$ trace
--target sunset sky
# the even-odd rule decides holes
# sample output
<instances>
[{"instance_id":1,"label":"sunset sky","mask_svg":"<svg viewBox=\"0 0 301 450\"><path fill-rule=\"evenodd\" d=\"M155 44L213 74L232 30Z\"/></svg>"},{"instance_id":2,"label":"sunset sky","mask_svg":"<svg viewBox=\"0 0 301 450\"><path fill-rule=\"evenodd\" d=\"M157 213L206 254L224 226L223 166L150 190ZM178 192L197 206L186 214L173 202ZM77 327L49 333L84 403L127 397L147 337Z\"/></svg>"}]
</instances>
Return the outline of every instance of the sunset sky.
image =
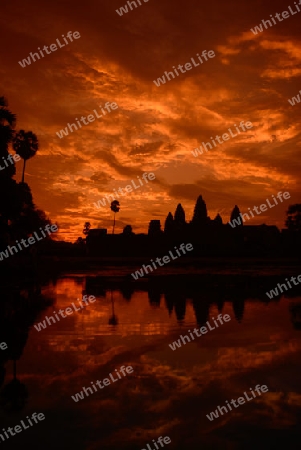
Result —
<instances>
[{"instance_id":1,"label":"sunset sky","mask_svg":"<svg viewBox=\"0 0 301 450\"><path fill-rule=\"evenodd\" d=\"M82 234L84 222L90 221L93 228L104 227L111 232L112 214L108 206L97 209L93 203L147 172L154 172L156 179L120 199L121 209L117 215L116 232L121 232L125 224L131 224L134 232L147 232L149 219L160 219L162 226L169 211L173 213L178 202L184 206L187 221L191 220L196 198L202 193L212 220L218 212L226 223L235 204L244 212L263 203L280 191L290 191L291 199L253 219L247 224L275 224L281 229L284 225L285 213L290 203L301 203L300 186L300 129L301 103L292 106L287 102L301 90L301 12L292 16L255 36L250 30L272 14L286 12L290 5L295 12L294 1L216 0L204 3L199 0L150 0L120 17L115 10L126 4L125 0L46 1L16 1L1 4L0 25L1 42L0 61L1 94L7 98L10 110L17 115L17 129L31 130L38 136L40 148L36 156L27 163L25 181L30 185L36 205L60 226L59 238L73 241ZM214 50L216 57L157 88L153 82L174 66L183 65L204 50ZM61 139L55 134L77 118L91 114L108 101L117 103L120 108ZM195 158L191 152L212 136L221 135L241 122L252 121L253 128ZM24 68L18 63L41 47L50 46L69 32L79 31L80 38ZM17 181L21 179L22 162L17 162Z\"/></svg>"}]
</instances>

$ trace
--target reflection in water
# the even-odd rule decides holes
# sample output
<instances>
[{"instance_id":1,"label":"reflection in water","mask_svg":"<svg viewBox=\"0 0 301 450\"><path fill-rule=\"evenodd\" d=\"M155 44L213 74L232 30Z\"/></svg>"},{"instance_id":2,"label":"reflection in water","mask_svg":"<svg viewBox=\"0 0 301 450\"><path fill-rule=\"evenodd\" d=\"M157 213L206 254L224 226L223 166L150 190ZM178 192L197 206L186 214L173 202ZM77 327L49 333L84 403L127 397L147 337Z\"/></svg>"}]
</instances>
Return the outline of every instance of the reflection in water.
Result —
<instances>
[{"instance_id":1,"label":"reflection in water","mask_svg":"<svg viewBox=\"0 0 301 450\"><path fill-rule=\"evenodd\" d=\"M15 360L13 362L13 380L8 383L8 384L4 386L0 394L0 404L2 409L6 412L10 412L21 411L24 407L26 403L28 396L28 392L26 386L17 379L16 372L16 368L17 364Z\"/></svg>"},{"instance_id":2,"label":"reflection in water","mask_svg":"<svg viewBox=\"0 0 301 450\"><path fill-rule=\"evenodd\" d=\"M200 327L206 323L209 317L209 303L207 298L203 302L198 295L196 298L194 295L193 300L193 307L195 312L196 320L197 323Z\"/></svg>"},{"instance_id":3,"label":"reflection in water","mask_svg":"<svg viewBox=\"0 0 301 450\"><path fill-rule=\"evenodd\" d=\"M291 316L293 325L296 330L301 330L301 303L294 303L296 304L291 304L290 307Z\"/></svg>"},{"instance_id":4,"label":"reflection in water","mask_svg":"<svg viewBox=\"0 0 301 450\"><path fill-rule=\"evenodd\" d=\"M243 299L234 299L233 302L233 309L235 317L238 322L241 322L243 318L244 310L245 303Z\"/></svg>"},{"instance_id":5,"label":"reflection in water","mask_svg":"<svg viewBox=\"0 0 301 450\"><path fill-rule=\"evenodd\" d=\"M150 285L148 291L148 296L150 305L154 307L160 307L161 295L160 291L157 286L154 286Z\"/></svg>"},{"instance_id":6,"label":"reflection in water","mask_svg":"<svg viewBox=\"0 0 301 450\"><path fill-rule=\"evenodd\" d=\"M118 319L116 315L115 316L114 305L113 291L111 289L111 296L112 310L112 314L110 318L109 319L109 324L112 325L116 326L118 323Z\"/></svg>"},{"instance_id":7,"label":"reflection in water","mask_svg":"<svg viewBox=\"0 0 301 450\"><path fill-rule=\"evenodd\" d=\"M36 411L46 414L45 428L22 436L22 446L43 439L43 448L47 450L57 446L57 436L60 436L61 447L88 450L103 448L110 450L138 449L158 435L171 436L173 448L177 450L221 449L276 448L278 440L274 430L280 429L285 439L286 448L292 448L293 439L301 434L296 430L294 436L289 435L301 411L301 395L299 377L301 366L301 302L283 298L266 302L265 293L275 280L263 279L254 286L250 280L231 277L169 277L134 283L124 279L84 276L60 278L53 284L7 291L7 300L2 303L1 341L7 342L9 353L0 352L2 364L1 379L5 377L4 366L14 379L8 378L0 393L0 415L2 427L6 427L6 417L1 411L16 412L23 408L23 415ZM269 385L269 393L209 424L206 414L224 401L239 396L250 387L259 383ZM70 398L93 380L104 378L122 365L134 367L133 377L113 384L76 404ZM38 333L32 325L58 309L67 307L83 294L96 296L97 301L81 312L77 312ZM230 315L232 320L174 351L168 345L197 325L201 327L220 312ZM267 435L269 440L266 446L261 446Z\"/></svg>"},{"instance_id":8,"label":"reflection in water","mask_svg":"<svg viewBox=\"0 0 301 450\"><path fill-rule=\"evenodd\" d=\"M187 302L192 301L193 308L195 313L196 323L201 326L205 324L209 318L209 313L210 309L214 304L221 313L225 303L231 301L234 315L238 322L243 322L245 303L246 298L256 298L265 303L276 302L280 300L281 296L275 297L272 301L267 297L265 293L275 281L275 277L268 277L262 278L259 283L257 278L257 283L253 283L253 279L238 277L240 276L223 275L205 276L197 275L199 276L156 277L140 284L127 281L120 281L119 286L115 281L111 281L103 277L86 277L85 281L87 294L105 296L107 291L114 289L119 289L123 295L123 298L130 302L134 292L134 287L143 292L147 292L150 305L155 308L160 308L162 295L165 301L165 306L170 315L175 312L178 322L182 324L185 320ZM300 292L295 290L295 295Z\"/></svg>"},{"instance_id":9,"label":"reflection in water","mask_svg":"<svg viewBox=\"0 0 301 450\"><path fill-rule=\"evenodd\" d=\"M224 277L215 276L215 283L212 287L212 279L206 276L202 277L185 277L185 280L180 277L171 277L159 279L149 280L138 287L140 291L148 292L149 304L153 307L161 308L161 297L164 296L165 304L170 316L174 310L179 323L183 323L185 320L187 302L192 301L197 324L201 326L206 323L209 317L209 311L212 305L216 305L220 313L222 311L225 301L231 301L233 305L233 313L239 323L243 320L244 308L245 299L250 296L249 283L238 283L234 281L235 276L232 281L230 276ZM86 277L85 282L86 287L85 292L90 295L96 295L105 296L107 291L118 288L123 295L123 298L130 302L132 298L136 284L124 281L119 284L103 277ZM267 302L267 297L261 297L265 286L261 286L257 293L253 291L254 298L261 298L263 302ZM267 286L271 285L272 281L266 281ZM274 301L280 300L278 296ZM115 318L111 320L115 323Z\"/></svg>"},{"instance_id":10,"label":"reflection in water","mask_svg":"<svg viewBox=\"0 0 301 450\"><path fill-rule=\"evenodd\" d=\"M122 294L125 300L130 301L134 292L134 285L131 283L124 283L123 285L122 283L121 290Z\"/></svg>"},{"instance_id":11,"label":"reflection in water","mask_svg":"<svg viewBox=\"0 0 301 450\"><path fill-rule=\"evenodd\" d=\"M14 285L8 285L1 289L1 313L0 318L1 342L7 343L7 349L0 352L1 376L1 386L5 381L6 372L4 366L7 361L13 361L13 379L5 385L3 387L0 393L0 407L6 412L10 412L21 411L25 406L28 396L28 392L26 386L17 377L17 362L21 357L27 341L30 327L34 324L40 312L41 312L54 302L52 298L41 294L41 286L37 284L34 282L28 282L21 288Z\"/></svg>"}]
</instances>

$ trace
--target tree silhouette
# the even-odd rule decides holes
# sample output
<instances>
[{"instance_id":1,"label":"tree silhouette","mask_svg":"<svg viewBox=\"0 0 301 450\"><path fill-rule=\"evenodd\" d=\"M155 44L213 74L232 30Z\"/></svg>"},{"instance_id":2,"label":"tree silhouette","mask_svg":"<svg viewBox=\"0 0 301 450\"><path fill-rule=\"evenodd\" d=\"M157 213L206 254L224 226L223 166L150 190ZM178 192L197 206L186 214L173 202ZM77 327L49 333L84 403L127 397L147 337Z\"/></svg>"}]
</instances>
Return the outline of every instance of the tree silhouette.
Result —
<instances>
[{"instance_id":1,"label":"tree silhouette","mask_svg":"<svg viewBox=\"0 0 301 450\"><path fill-rule=\"evenodd\" d=\"M16 184L16 194L10 212L10 224L11 234L14 239L24 238L40 227L51 223L49 219L47 219L45 212L41 210L37 209L33 201L31 190L27 183Z\"/></svg>"},{"instance_id":2,"label":"tree silhouette","mask_svg":"<svg viewBox=\"0 0 301 450\"><path fill-rule=\"evenodd\" d=\"M4 165L3 160L10 162L4 168L0 170L0 190L2 194L0 197L0 246L4 248L10 241L21 238L25 238L39 227L50 223L44 212L37 209L33 201L32 194L29 186L24 181L25 161L34 155L38 147L37 137L31 132L25 133L23 129L16 135L15 127L16 123L16 115L9 110L6 99L2 96L0 99L0 164ZM23 178L21 183L17 183L13 178L16 172L14 161L12 158L8 159L9 154L8 150L10 145L24 159Z\"/></svg>"},{"instance_id":3,"label":"tree silhouette","mask_svg":"<svg viewBox=\"0 0 301 450\"><path fill-rule=\"evenodd\" d=\"M114 217L113 228L112 234L114 234L115 224L115 215L120 209L120 205L119 201L115 200L111 202L111 209L114 213Z\"/></svg>"},{"instance_id":4,"label":"tree silhouette","mask_svg":"<svg viewBox=\"0 0 301 450\"><path fill-rule=\"evenodd\" d=\"M12 211L14 208L14 202L17 195L17 184L12 178L16 172L14 164L9 164L9 166L0 171L0 190L2 194L0 198L0 244L7 241L9 228L9 220L11 219ZM1 95L0 100L0 161L6 160L9 154L8 149L9 145L13 140L15 131L16 117L8 108L8 104L5 98Z\"/></svg>"},{"instance_id":5,"label":"tree silhouette","mask_svg":"<svg viewBox=\"0 0 301 450\"><path fill-rule=\"evenodd\" d=\"M83 232L83 233L86 237L89 233L91 226L90 222L85 222Z\"/></svg>"},{"instance_id":6,"label":"tree silhouette","mask_svg":"<svg viewBox=\"0 0 301 450\"><path fill-rule=\"evenodd\" d=\"M16 153L24 160L22 178L22 183L24 183L24 179L25 171L26 161L31 158L35 155L39 147L38 140L36 135L30 131L26 133L24 130L20 130L16 135L13 140L13 147Z\"/></svg>"},{"instance_id":7,"label":"tree silhouette","mask_svg":"<svg viewBox=\"0 0 301 450\"><path fill-rule=\"evenodd\" d=\"M291 231L301 232L301 204L292 204L294 205L290 205L286 213L287 214L287 218L285 224L287 228Z\"/></svg>"},{"instance_id":8,"label":"tree silhouette","mask_svg":"<svg viewBox=\"0 0 301 450\"><path fill-rule=\"evenodd\" d=\"M16 115L14 114L7 108L8 104L5 98L2 96L0 99L0 150L1 164L3 156L5 160L9 154L8 149L9 144L13 141L15 130L14 130L16 122ZM1 171L1 178L6 177L4 178L11 177L15 174L15 168L14 164L10 164L4 171Z\"/></svg>"}]
</instances>

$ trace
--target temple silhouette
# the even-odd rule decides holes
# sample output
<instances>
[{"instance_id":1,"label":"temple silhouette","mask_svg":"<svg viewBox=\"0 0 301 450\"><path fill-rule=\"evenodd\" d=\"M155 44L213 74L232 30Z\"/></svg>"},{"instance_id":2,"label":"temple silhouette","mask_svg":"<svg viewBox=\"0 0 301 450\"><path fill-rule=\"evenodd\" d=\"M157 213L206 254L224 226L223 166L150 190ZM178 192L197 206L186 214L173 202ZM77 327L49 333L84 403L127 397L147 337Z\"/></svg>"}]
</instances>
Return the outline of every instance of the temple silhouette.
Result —
<instances>
[{"instance_id":1,"label":"temple silhouette","mask_svg":"<svg viewBox=\"0 0 301 450\"><path fill-rule=\"evenodd\" d=\"M256 255L266 257L288 255L298 255L300 248L300 231L292 229L279 230L276 225L247 225L241 218L241 214L237 205L234 206L228 222L223 224L223 220L219 213L213 220L208 216L207 207L201 194L196 202L192 219L189 223L186 219L185 212L181 204L177 205L174 216L170 211L166 217L163 230L162 229L160 220L150 220L147 234L134 234L131 225L126 225L121 234L109 234L107 229L99 228L85 230L86 240L80 238L77 243L82 245L86 242L85 251L87 256L133 256L162 254L182 243L192 243L194 249L188 256L251 256ZM232 226L229 222L236 221L241 223Z\"/></svg>"}]
</instances>

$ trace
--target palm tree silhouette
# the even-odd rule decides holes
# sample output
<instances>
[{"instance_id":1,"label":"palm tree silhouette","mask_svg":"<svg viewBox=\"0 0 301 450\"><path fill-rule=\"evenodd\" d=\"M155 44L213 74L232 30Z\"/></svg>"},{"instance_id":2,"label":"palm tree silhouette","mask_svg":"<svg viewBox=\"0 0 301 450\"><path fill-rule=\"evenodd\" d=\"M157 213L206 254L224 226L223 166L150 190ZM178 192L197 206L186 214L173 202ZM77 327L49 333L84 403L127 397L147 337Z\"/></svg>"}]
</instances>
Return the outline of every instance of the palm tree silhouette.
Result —
<instances>
[{"instance_id":1,"label":"palm tree silhouette","mask_svg":"<svg viewBox=\"0 0 301 450\"><path fill-rule=\"evenodd\" d=\"M112 234L114 234L115 222L115 215L120 209L120 205L119 201L115 200L111 202L111 209L114 213L114 217L113 228Z\"/></svg>"},{"instance_id":2,"label":"palm tree silhouette","mask_svg":"<svg viewBox=\"0 0 301 450\"><path fill-rule=\"evenodd\" d=\"M13 148L18 155L24 160L22 179L22 183L24 183L24 177L25 171L26 161L31 158L35 155L39 147L38 139L36 135L30 131L26 133L24 130L20 130L16 135L13 141Z\"/></svg>"},{"instance_id":3,"label":"palm tree silhouette","mask_svg":"<svg viewBox=\"0 0 301 450\"><path fill-rule=\"evenodd\" d=\"M86 237L86 239L88 235L90 230L91 226L90 222L85 222L84 226L83 233Z\"/></svg>"}]
</instances>

